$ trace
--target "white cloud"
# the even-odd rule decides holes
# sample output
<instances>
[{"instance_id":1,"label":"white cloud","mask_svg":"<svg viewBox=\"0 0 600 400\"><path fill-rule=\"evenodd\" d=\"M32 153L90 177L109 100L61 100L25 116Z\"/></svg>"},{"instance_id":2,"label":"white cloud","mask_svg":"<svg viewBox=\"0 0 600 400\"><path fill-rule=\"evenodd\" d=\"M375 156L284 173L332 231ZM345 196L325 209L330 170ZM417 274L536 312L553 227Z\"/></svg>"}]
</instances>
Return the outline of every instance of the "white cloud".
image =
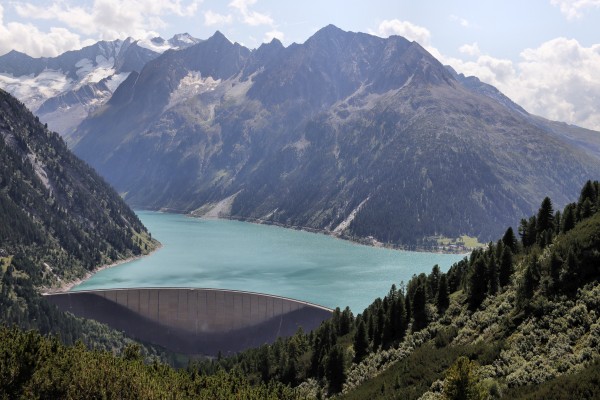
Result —
<instances>
[{"instance_id":1,"label":"white cloud","mask_svg":"<svg viewBox=\"0 0 600 400\"><path fill-rule=\"evenodd\" d=\"M55 56L69 50L91 44L89 41L82 41L79 35L73 33L63 28L52 28L47 32L42 32L36 27L30 24L26 24L14 22L4 24L3 18L4 8L0 3L0 54L4 54L14 49L28 54L35 57L44 56Z\"/></svg>"},{"instance_id":2,"label":"white cloud","mask_svg":"<svg viewBox=\"0 0 600 400\"><path fill-rule=\"evenodd\" d=\"M282 41L284 38L284 33L278 29L278 27L273 19L270 15L261 13L251 9L250 7L256 4L258 0L234 0L229 3L229 7L235 10L239 20L244 24L255 27L265 25L271 28L271 30L264 33L263 42L271 42L274 37Z\"/></svg>"},{"instance_id":3,"label":"white cloud","mask_svg":"<svg viewBox=\"0 0 600 400\"><path fill-rule=\"evenodd\" d=\"M465 28L468 28L470 25L469 21L467 19L454 15L450 15L450 19L455 22L456 22L461 26Z\"/></svg>"},{"instance_id":4,"label":"white cloud","mask_svg":"<svg viewBox=\"0 0 600 400\"><path fill-rule=\"evenodd\" d=\"M479 56L481 53L477 42L472 43L474 44L465 44L460 47L459 50L460 53L470 56Z\"/></svg>"},{"instance_id":5,"label":"white cloud","mask_svg":"<svg viewBox=\"0 0 600 400\"><path fill-rule=\"evenodd\" d=\"M252 26L267 25L274 26L274 21L269 15L260 13L256 11L250 10L249 6L254 5L258 0L234 0L228 5L240 13L242 22L246 24Z\"/></svg>"},{"instance_id":6,"label":"white cloud","mask_svg":"<svg viewBox=\"0 0 600 400\"><path fill-rule=\"evenodd\" d=\"M138 38L157 36L156 30L163 28L167 25L162 17L169 15L184 17L194 16L197 11L200 0L183 1L155 0L94 0L90 6L80 6L72 1L57 0L47 6L38 6L31 3L15 3L15 11L22 17L32 19L42 19L59 22L75 32L88 36L94 35L101 39L110 40L132 36Z\"/></svg>"},{"instance_id":7,"label":"white cloud","mask_svg":"<svg viewBox=\"0 0 600 400\"><path fill-rule=\"evenodd\" d=\"M520 58L516 61L494 57L488 54L483 54L477 42L459 47L460 53L468 56L470 60L446 56L430 44L431 34L426 28L415 25L410 22L395 19L381 22L377 30L369 32L384 37L394 34L400 35L418 42L430 53L444 64L452 66L455 70L468 76L474 76L496 87L514 101L532 113L549 119L561 121L600 131L600 113L597 108L600 103L600 43L585 48L575 39L558 38L542 43L539 47L526 49L520 53Z\"/></svg>"},{"instance_id":8,"label":"white cloud","mask_svg":"<svg viewBox=\"0 0 600 400\"><path fill-rule=\"evenodd\" d=\"M559 6L562 13L570 20L581 18L584 14L584 9L595 8L600 8L600 0L551 0L551 4L555 6Z\"/></svg>"},{"instance_id":9,"label":"white cloud","mask_svg":"<svg viewBox=\"0 0 600 400\"><path fill-rule=\"evenodd\" d=\"M204 22L206 26L222 25L227 24L231 24L233 19L231 14L223 15L209 10L204 13Z\"/></svg>"},{"instance_id":10,"label":"white cloud","mask_svg":"<svg viewBox=\"0 0 600 400\"><path fill-rule=\"evenodd\" d=\"M20 16L33 19L38 19L55 20L65 24L71 28L74 28L85 34L95 33L93 26L93 19L91 15L81 7L72 7L67 4L63 4L55 3L47 7L42 7L29 3L16 3L15 10Z\"/></svg>"},{"instance_id":11,"label":"white cloud","mask_svg":"<svg viewBox=\"0 0 600 400\"><path fill-rule=\"evenodd\" d=\"M274 38L276 38L281 41L285 40L284 39L284 33L276 29L272 29L274 30L265 33L264 39L263 41L267 43L271 42Z\"/></svg>"},{"instance_id":12,"label":"white cloud","mask_svg":"<svg viewBox=\"0 0 600 400\"><path fill-rule=\"evenodd\" d=\"M543 44L535 49L527 49L520 54L523 60L519 64L520 73L522 83L526 84L525 90L531 93L524 100L531 109L540 112L547 109L553 118L572 123L578 124L600 130L600 115L597 108L600 103L600 43L586 48L573 39L557 38Z\"/></svg>"},{"instance_id":13,"label":"white cloud","mask_svg":"<svg viewBox=\"0 0 600 400\"><path fill-rule=\"evenodd\" d=\"M513 100L530 112L554 120L563 121L600 131L600 114L597 109L600 102L600 44L584 47L577 40L560 37L546 42L537 47L522 50L518 63L481 54L475 61L466 62L455 58L442 58L443 62L450 65L463 74L476 76L485 82L495 86Z\"/></svg>"},{"instance_id":14,"label":"white cloud","mask_svg":"<svg viewBox=\"0 0 600 400\"><path fill-rule=\"evenodd\" d=\"M407 21L401 21L397 19L385 20L380 23L376 32L379 36L386 37L393 35L397 35L402 36L409 40L417 42L424 47L429 45L431 35L428 29L414 24Z\"/></svg>"}]
</instances>

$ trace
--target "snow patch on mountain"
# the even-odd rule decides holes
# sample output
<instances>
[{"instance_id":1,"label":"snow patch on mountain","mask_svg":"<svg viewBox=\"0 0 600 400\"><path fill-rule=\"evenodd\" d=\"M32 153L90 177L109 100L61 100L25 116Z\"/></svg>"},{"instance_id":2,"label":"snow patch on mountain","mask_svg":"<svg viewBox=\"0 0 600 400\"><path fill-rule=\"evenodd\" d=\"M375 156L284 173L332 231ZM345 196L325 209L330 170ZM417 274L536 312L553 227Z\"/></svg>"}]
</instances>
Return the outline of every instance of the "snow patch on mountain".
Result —
<instances>
[{"instance_id":1,"label":"snow patch on mountain","mask_svg":"<svg viewBox=\"0 0 600 400\"><path fill-rule=\"evenodd\" d=\"M158 53L162 53L168 50L179 50L191 46L200 42L201 40L193 37L187 33L183 33L174 35L171 39L167 40L160 37L156 37L151 39L142 39L137 41L138 46L151 50Z\"/></svg>"},{"instance_id":2,"label":"snow patch on mountain","mask_svg":"<svg viewBox=\"0 0 600 400\"><path fill-rule=\"evenodd\" d=\"M73 81L60 71L45 70L35 77L33 74L16 77L11 74L0 73L0 87L12 94L24 103L30 109L35 110L47 99L58 95L70 89L73 85Z\"/></svg>"},{"instance_id":3,"label":"snow patch on mountain","mask_svg":"<svg viewBox=\"0 0 600 400\"><path fill-rule=\"evenodd\" d=\"M184 34L178 34L174 35L172 39L169 41L173 42L177 41L188 44L193 44L198 42L198 40L194 38L190 35L186 33L182 33Z\"/></svg>"},{"instance_id":4,"label":"snow patch on mountain","mask_svg":"<svg viewBox=\"0 0 600 400\"><path fill-rule=\"evenodd\" d=\"M190 71L185 77L181 79L176 90L172 92L166 109L170 108L179 103L185 101L203 93L214 91L221 82L221 79L215 80L209 76L205 78L202 77L200 72L196 71Z\"/></svg>"},{"instance_id":5,"label":"snow patch on mountain","mask_svg":"<svg viewBox=\"0 0 600 400\"><path fill-rule=\"evenodd\" d=\"M80 79L78 83L74 88L75 89L91 83L97 83L104 79L112 76L116 72L114 68L115 60L113 57L107 58L99 54L96 58L95 63L91 60L86 58L81 60L74 65L78 68L76 74Z\"/></svg>"},{"instance_id":6,"label":"snow patch on mountain","mask_svg":"<svg viewBox=\"0 0 600 400\"><path fill-rule=\"evenodd\" d=\"M118 74L114 74L108 78L105 82L106 85L111 92L112 93L114 93L118 86L124 81L125 81L130 74L130 72L123 72Z\"/></svg>"},{"instance_id":7,"label":"snow patch on mountain","mask_svg":"<svg viewBox=\"0 0 600 400\"><path fill-rule=\"evenodd\" d=\"M173 48L169 43L163 40L146 39L142 39L137 41L137 45L139 46L158 53L162 53L168 50Z\"/></svg>"}]
</instances>

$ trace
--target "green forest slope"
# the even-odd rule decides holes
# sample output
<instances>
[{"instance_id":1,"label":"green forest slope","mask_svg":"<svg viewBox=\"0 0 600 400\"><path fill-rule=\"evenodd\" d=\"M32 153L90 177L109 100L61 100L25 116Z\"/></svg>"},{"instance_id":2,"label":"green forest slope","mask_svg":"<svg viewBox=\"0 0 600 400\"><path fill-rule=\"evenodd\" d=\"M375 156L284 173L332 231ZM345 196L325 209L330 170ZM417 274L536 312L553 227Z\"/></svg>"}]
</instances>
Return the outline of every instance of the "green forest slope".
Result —
<instances>
[{"instance_id":1,"label":"green forest slope","mask_svg":"<svg viewBox=\"0 0 600 400\"><path fill-rule=\"evenodd\" d=\"M64 343L72 344L79 338L90 346L113 350L123 349L131 341L121 334L93 321L84 321L59 311L45 302L38 292L43 288L53 288L80 277L104 264L148 253L158 246L133 212L110 186L86 164L72 154L58 135L50 131L15 98L0 89L0 322L4 325L15 325L25 329L35 329L44 334L59 334ZM144 354L157 353L144 348Z\"/></svg>"},{"instance_id":2,"label":"green forest slope","mask_svg":"<svg viewBox=\"0 0 600 400\"><path fill-rule=\"evenodd\" d=\"M340 395L344 398L462 398L452 395L453 376L470 377L471 398L515 398L535 393L545 393L560 382L578 382L564 376L582 376L579 391L592 390L598 374L600 331L600 212L599 182L587 182L577 202L567 205L563 212L554 212L551 199L545 198L536 216L522 220L517 235L510 227L501 240L473 253L443 274L436 265L430 274L415 275L406 285L394 286L383 299L377 299L355 319L349 309L337 310L332 319L310 335L298 334L292 338L221 361L224 368L241 368L255 381L280 381L294 385L302 396L314 397ZM196 367L209 373L215 368L205 363ZM559 392L556 398L569 398L568 392ZM583 398L594 398L591 392Z\"/></svg>"},{"instance_id":3,"label":"green forest slope","mask_svg":"<svg viewBox=\"0 0 600 400\"><path fill-rule=\"evenodd\" d=\"M418 399L551 398L598 398L600 323L600 183L587 182L577 202L567 205L563 212L554 212L550 199L545 198L536 216L521 221L517 236L510 227L499 241L475 252L443 273L435 265L431 273L415 276L405 285L393 286L383 299L377 299L355 318L349 309L335 311L333 318L308 335L300 331L290 338L227 358L199 361L178 372L160 364L144 365L135 347L128 347L123 356L88 351L81 347L65 347L35 334L6 330L2 332L2 374L4 370L17 371L18 381L10 385L3 379L2 393L10 397L29 396L47 397L54 386L60 396L82 397L161 398L167 392L171 398L192 398L204 396L215 398L310 398L336 397L355 399ZM72 364L79 365L90 374L83 375ZM81 382L76 390L64 382Z\"/></svg>"},{"instance_id":4,"label":"green forest slope","mask_svg":"<svg viewBox=\"0 0 600 400\"><path fill-rule=\"evenodd\" d=\"M129 257L146 253L156 246L150 239L147 231L133 212L110 186L91 168L72 154L58 134L50 131L17 100L0 89L0 217L3 222L0 226L0 256L6 257L22 253L28 254L38 269L27 271L36 284L50 285L80 277L86 272L100 265Z\"/></svg>"}]
</instances>

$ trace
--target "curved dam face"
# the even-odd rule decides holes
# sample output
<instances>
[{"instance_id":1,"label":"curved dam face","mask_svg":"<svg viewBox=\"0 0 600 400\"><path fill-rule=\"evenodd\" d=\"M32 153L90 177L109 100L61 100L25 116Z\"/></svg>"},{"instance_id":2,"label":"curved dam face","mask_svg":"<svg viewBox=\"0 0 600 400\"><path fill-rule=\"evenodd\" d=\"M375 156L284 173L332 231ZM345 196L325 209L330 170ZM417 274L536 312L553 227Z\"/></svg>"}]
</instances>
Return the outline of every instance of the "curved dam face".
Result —
<instances>
[{"instance_id":1,"label":"curved dam face","mask_svg":"<svg viewBox=\"0 0 600 400\"><path fill-rule=\"evenodd\" d=\"M91 290L49 294L44 298L62 310L70 312L77 316L97 320L140 340L158 345L175 352L191 355L196 354L217 355L220 350L223 354L231 353L273 342L279 337L292 336L301 325L305 333L313 330L332 315L332 310L321 306L282 297L256 293L214 289L176 288L130 288L126 289Z\"/></svg>"}]
</instances>

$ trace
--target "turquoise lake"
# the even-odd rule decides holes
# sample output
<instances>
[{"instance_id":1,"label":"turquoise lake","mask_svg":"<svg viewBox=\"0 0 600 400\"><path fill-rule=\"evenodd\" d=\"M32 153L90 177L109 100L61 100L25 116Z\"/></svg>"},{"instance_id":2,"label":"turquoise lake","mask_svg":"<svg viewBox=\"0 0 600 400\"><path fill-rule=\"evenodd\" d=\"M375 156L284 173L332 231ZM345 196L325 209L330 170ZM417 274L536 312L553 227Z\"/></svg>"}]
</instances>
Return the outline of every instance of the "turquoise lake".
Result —
<instances>
[{"instance_id":1,"label":"turquoise lake","mask_svg":"<svg viewBox=\"0 0 600 400\"><path fill-rule=\"evenodd\" d=\"M444 272L454 263L462 259L463 255L401 251L361 245L324 235L277 227L230 220L212 220L192 218L183 215L145 211L137 211L139 218L164 247L149 256L99 272L72 290L136 287L194 287L231 289L273 294L306 301L333 308L349 306L355 314L359 313L377 297L384 297L393 283L407 282L413 274L430 271L436 263Z\"/></svg>"}]
</instances>

